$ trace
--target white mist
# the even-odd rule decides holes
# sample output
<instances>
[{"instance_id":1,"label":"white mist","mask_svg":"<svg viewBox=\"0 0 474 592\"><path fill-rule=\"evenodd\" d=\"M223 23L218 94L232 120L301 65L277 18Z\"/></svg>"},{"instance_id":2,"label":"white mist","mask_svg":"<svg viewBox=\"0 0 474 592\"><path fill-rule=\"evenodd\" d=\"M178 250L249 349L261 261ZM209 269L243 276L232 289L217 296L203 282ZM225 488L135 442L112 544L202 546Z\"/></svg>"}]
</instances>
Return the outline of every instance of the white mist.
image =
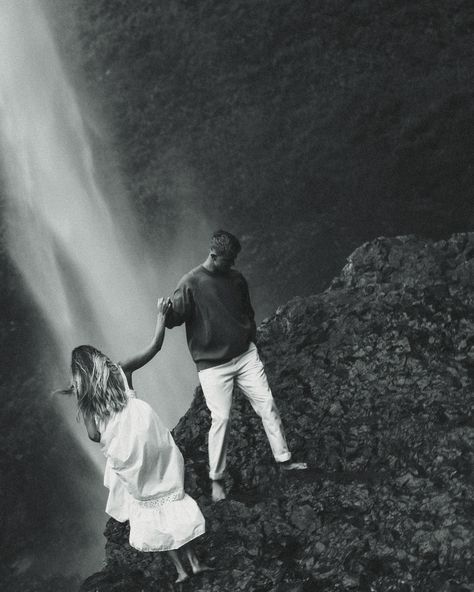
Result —
<instances>
[{"instance_id":1,"label":"white mist","mask_svg":"<svg viewBox=\"0 0 474 592\"><path fill-rule=\"evenodd\" d=\"M12 259L21 273L26 286L48 323L60 354L54 374L65 378L56 387L68 385L70 352L74 346L85 343L94 345L115 360L133 353L148 343L154 329L156 297L169 294L176 277L144 241L132 208L123 195L105 195L100 186L100 171L95 169L88 129L76 95L64 71L47 22L37 1L2 0L0 24L0 110L1 156L7 192L8 249ZM170 427L186 411L196 379L182 332L175 331L166 337L163 350L153 362L135 377L139 395L150 402ZM101 470L102 463L93 444L88 442L83 426L76 423L74 401L64 401L61 407L74 435ZM101 547L104 515L103 523L95 526ZM92 487L101 488L100 474Z\"/></svg>"}]
</instances>

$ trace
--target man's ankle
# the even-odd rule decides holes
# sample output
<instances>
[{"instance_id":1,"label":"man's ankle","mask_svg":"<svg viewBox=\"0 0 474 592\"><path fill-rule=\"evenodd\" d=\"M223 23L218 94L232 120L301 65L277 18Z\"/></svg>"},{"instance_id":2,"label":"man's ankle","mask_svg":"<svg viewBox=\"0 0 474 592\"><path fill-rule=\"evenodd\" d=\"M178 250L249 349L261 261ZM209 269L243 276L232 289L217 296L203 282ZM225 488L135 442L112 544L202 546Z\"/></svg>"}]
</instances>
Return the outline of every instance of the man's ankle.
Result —
<instances>
[{"instance_id":1,"label":"man's ankle","mask_svg":"<svg viewBox=\"0 0 474 592\"><path fill-rule=\"evenodd\" d=\"M220 501L226 498L226 495L224 486L224 482L221 478L220 480L215 479L211 481L212 494L212 498L213 502Z\"/></svg>"}]
</instances>

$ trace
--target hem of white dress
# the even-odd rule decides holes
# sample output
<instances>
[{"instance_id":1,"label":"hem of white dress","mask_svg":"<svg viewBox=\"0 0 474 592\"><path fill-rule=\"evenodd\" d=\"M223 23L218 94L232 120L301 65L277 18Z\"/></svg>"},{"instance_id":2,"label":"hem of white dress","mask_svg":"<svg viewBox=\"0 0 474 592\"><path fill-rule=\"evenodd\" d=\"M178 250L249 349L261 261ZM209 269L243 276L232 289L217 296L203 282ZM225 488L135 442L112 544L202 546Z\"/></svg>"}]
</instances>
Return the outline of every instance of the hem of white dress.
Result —
<instances>
[{"instance_id":1,"label":"hem of white dress","mask_svg":"<svg viewBox=\"0 0 474 592\"><path fill-rule=\"evenodd\" d=\"M129 521L129 517L123 518L122 516L118 517L117 516L106 511L105 512L105 513L116 521L122 524L127 523L125 522Z\"/></svg>"},{"instance_id":2,"label":"hem of white dress","mask_svg":"<svg viewBox=\"0 0 474 592\"><path fill-rule=\"evenodd\" d=\"M191 541L205 533L205 527L204 525L198 529L190 536L183 540L176 543L172 545L163 545L159 547L152 547L150 546L142 547L135 545L129 540L130 546L139 551L144 552L161 552L166 551L175 550L180 548Z\"/></svg>"}]
</instances>

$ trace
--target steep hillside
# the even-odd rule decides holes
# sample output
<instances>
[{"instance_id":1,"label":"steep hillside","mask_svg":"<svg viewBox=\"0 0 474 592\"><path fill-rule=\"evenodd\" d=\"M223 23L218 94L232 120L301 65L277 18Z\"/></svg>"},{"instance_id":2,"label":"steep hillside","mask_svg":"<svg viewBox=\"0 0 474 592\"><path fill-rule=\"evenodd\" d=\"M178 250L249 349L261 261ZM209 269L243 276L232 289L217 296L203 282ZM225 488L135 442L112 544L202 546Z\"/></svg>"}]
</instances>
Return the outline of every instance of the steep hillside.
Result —
<instances>
[{"instance_id":1,"label":"steep hillside","mask_svg":"<svg viewBox=\"0 0 474 592\"><path fill-rule=\"evenodd\" d=\"M292 300L260 326L257 341L288 431L289 441L297 459L307 459L312 467L305 473L281 474L274 464L259 421L237 392L229 455L228 500L211 505L206 463L206 440L209 418L200 390L196 391L192 406L173 433L186 459L187 489L199 502L208 521L208 531L199 546L199 552L217 571L191 579L182 590L263 592L340 591L346 590L431 592L472 590L474 486L474 420L471 407L474 372L474 234L462 234L440 242L425 242L412 237L376 240L357 249L329 289L320 295ZM153 556L132 551L127 542L128 527L110 519L107 527L106 568L83 583L81 592L172 590L173 569L160 557L152 566Z\"/></svg>"}]
</instances>

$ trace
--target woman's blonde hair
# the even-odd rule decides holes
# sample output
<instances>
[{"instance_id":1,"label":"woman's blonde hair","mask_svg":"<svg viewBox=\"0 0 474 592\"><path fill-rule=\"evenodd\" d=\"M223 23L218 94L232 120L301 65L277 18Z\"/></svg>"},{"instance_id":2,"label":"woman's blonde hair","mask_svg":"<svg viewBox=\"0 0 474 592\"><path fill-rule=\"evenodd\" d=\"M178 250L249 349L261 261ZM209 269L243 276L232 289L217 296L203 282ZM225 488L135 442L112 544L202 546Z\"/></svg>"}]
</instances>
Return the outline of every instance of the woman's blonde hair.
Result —
<instances>
[{"instance_id":1,"label":"woman's blonde hair","mask_svg":"<svg viewBox=\"0 0 474 592\"><path fill-rule=\"evenodd\" d=\"M119 367L100 351L90 345L80 345L73 350L71 359L72 387L61 392L65 394L75 394L79 413L86 416L95 416L101 419L121 410L127 405L127 397L123 377Z\"/></svg>"}]
</instances>

